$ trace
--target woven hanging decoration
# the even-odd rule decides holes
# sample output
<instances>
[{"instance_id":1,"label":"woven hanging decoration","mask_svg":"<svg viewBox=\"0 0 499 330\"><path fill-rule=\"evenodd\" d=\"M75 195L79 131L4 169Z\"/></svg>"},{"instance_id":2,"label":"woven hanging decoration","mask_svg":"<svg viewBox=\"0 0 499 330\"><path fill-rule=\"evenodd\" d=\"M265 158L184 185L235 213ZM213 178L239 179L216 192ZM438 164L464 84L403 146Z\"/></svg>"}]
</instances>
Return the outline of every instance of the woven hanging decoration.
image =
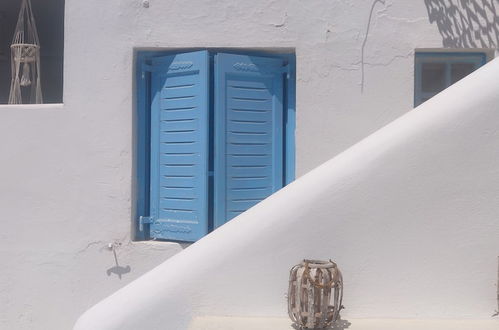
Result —
<instances>
[{"instance_id":1,"label":"woven hanging decoration","mask_svg":"<svg viewBox=\"0 0 499 330\"><path fill-rule=\"evenodd\" d=\"M20 11L11 47L11 71L12 75L9 99L8 104L23 104L23 94L30 100L25 103L43 103L40 76L40 45L37 30L30 0L22 0Z\"/></svg>"},{"instance_id":2,"label":"woven hanging decoration","mask_svg":"<svg viewBox=\"0 0 499 330\"><path fill-rule=\"evenodd\" d=\"M342 275L336 264L331 261L303 260L303 262L293 267L290 272L288 296L288 313L292 321L302 329L322 329L327 327L339 319L339 313L342 308L343 288L343 280Z\"/></svg>"}]
</instances>

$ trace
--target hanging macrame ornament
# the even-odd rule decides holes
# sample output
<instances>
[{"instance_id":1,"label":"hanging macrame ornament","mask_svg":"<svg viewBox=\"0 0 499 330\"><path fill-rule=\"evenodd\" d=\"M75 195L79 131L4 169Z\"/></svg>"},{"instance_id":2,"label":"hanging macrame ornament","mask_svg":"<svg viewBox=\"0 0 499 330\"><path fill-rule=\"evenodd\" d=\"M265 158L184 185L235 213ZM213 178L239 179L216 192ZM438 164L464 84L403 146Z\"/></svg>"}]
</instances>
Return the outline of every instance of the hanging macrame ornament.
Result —
<instances>
[{"instance_id":1,"label":"hanging macrame ornament","mask_svg":"<svg viewBox=\"0 0 499 330\"><path fill-rule=\"evenodd\" d=\"M22 0L21 7L11 47L11 71L12 75L9 99L9 104L36 103L43 103L40 76L40 46L34 17L30 0ZM29 101L23 103L23 93L27 99L29 96Z\"/></svg>"}]
</instances>

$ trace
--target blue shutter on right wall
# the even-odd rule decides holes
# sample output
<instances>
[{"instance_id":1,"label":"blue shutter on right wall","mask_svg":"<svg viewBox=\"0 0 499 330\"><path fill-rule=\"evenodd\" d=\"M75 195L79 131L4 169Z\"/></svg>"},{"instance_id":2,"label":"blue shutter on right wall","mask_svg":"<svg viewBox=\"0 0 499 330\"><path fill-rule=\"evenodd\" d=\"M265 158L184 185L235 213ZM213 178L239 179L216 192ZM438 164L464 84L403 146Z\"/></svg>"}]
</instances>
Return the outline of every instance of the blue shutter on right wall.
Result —
<instances>
[{"instance_id":1,"label":"blue shutter on right wall","mask_svg":"<svg viewBox=\"0 0 499 330\"><path fill-rule=\"evenodd\" d=\"M215 59L215 116L214 217L214 226L218 227L250 208L283 187L283 82L286 69L282 59L219 53Z\"/></svg>"},{"instance_id":2,"label":"blue shutter on right wall","mask_svg":"<svg viewBox=\"0 0 499 330\"><path fill-rule=\"evenodd\" d=\"M208 233L208 153L209 77L209 59L207 50L154 58L152 60L152 93L151 116L150 216L142 220L150 223L150 234L151 238L185 241L195 241Z\"/></svg>"}]
</instances>

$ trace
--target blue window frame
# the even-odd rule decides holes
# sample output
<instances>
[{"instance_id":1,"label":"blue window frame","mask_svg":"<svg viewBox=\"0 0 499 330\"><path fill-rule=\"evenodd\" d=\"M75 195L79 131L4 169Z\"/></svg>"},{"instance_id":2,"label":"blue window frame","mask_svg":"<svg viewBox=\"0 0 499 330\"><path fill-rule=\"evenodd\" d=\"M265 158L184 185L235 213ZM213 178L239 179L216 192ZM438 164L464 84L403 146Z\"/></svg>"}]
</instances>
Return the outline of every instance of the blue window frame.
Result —
<instances>
[{"instance_id":1,"label":"blue window frame","mask_svg":"<svg viewBox=\"0 0 499 330\"><path fill-rule=\"evenodd\" d=\"M140 51L136 55L137 116L135 122L135 165L136 179L135 200L136 238L141 239L160 239L182 241L194 241L258 203L294 179L295 81L295 54L280 55L215 49L211 50L190 50L179 52L160 52Z\"/></svg>"},{"instance_id":2,"label":"blue window frame","mask_svg":"<svg viewBox=\"0 0 499 330\"><path fill-rule=\"evenodd\" d=\"M477 69L486 63L486 54L477 52L465 52L461 53L453 52L416 52L415 57L415 74L414 97L414 106L416 107Z\"/></svg>"}]
</instances>

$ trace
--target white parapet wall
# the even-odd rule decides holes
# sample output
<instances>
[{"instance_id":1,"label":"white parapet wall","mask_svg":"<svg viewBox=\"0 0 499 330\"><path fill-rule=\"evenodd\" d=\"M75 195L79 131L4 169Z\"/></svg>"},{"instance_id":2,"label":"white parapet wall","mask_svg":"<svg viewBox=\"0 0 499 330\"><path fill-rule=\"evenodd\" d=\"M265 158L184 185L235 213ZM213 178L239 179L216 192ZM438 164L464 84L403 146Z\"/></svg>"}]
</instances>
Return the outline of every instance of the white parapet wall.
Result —
<instances>
[{"instance_id":1,"label":"white parapet wall","mask_svg":"<svg viewBox=\"0 0 499 330\"><path fill-rule=\"evenodd\" d=\"M289 268L304 258L333 259L340 265L345 279L344 318L489 319L496 308L497 257L499 246L499 60L495 60L432 99L306 175L109 297L85 313L76 324L75 330L186 329L192 318L201 315L250 316L286 316L286 296Z\"/></svg>"}]
</instances>

